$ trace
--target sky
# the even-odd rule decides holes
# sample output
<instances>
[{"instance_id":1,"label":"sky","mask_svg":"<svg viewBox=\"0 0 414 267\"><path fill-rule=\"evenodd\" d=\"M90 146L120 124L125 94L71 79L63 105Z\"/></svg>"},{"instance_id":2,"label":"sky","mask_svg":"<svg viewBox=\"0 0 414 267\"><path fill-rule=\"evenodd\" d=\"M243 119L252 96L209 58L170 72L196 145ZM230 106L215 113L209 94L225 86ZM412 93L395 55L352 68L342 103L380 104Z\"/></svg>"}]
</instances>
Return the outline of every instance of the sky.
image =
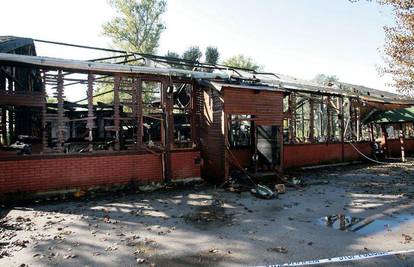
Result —
<instances>
[{"instance_id":1,"label":"sky","mask_svg":"<svg viewBox=\"0 0 414 267\"><path fill-rule=\"evenodd\" d=\"M162 16L167 28L162 34L157 54L164 55L169 51L181 53L189 46L198 45L203 50L208 46L217 46L222 60L237 54L247 55L263 66L265 71L287 74L304 79L311 79L318 73L337 75L341 81L389 91L395 90L387 85L392 80L379 74L378 67L384 65L381 52L385 39L383 26L393 24L392 10L388 7L379 5L374 2L362 1L355 3L345 0L184 0L168 0L167 12ZM40 0L36 1L22 0L7 1L1 0L0 35L11 35L102 47L111 47L111 41L102 35L101 25L113 17L114 12L105 0ZM102 52L36 43L38 55L74 59L89 59L108 55ZM67 92L70 100L82 99L82 92Z\"/></svg>"}]
</instances>

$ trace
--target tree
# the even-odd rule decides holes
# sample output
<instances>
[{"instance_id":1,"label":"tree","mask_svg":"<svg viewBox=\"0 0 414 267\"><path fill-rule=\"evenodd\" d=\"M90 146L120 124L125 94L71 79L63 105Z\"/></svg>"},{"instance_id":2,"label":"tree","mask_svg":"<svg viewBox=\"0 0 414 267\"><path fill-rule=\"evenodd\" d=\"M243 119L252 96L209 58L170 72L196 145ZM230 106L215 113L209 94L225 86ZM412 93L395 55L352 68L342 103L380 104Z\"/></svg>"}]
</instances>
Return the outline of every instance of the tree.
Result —
<instances>
[{"instance_id":1,"label":"tree","mask_svg":"<svg viewBox=\"0 0 414 267\"><path fill-rule=\"evenodd\" d=\"M381 68L381 71L392 75L394 85L399 92L407 94L414 94L414 0L376 0L379 4L392 6L396 24L393 26L384 26L386 38L386 43L383 51L385 58L385 67ZM359 2L359 0L348 0L351 2ZM370 2L373 0L366 0Z\"/></svg>"},{"instance_id":2,"label":"tree","mask_svg":"<svg viewBox=\"0 0 414 267\"><path fill-rule=\"evenodd\" d=\"M172 51L168 51L166 55L165 56L172 59L176 59L176 61L180 61L181 57L178 53ZM169 65L174 68L182 69L183 67L182 65L178 64L170 63Z\"/></svg>"},{"instance_id":3,"label":"tree","mask_svg":"<svg viewBox=\"0 0 414 267\"><path fill-rule=\"evenodd\" d=\"M319 74L318 74L314 77L313 81L319 84L326 86L328 86L337 82L339 82L339 78L335 75Z\"/></svg>"},{"instance_id":4,"label":"tree","mask_svg":"<svg viewBox=\"0 0 414 267\"><path fill-rule=\"evenodd\" d=\"M155 53L159 43L160 35L166 27L162 21L161 16L166 10L166 1L164 0L135 0L110 0L109 3L116 11L116 16L103 25L103 35L110 37L113 43L117 48L131 52L135 52L151 54ZM95 102L113 103L113 93L111 93L112 86L108 84L100 84L96 90L96 94L110 92L93 98ZM148 98L147 94L152 94L146 92L143 98ZM146 91L151 91L153 88L146 88ZM133 61L127 64L134 64ZM122 98L125 94L121 93Z\"/></svg>"},{"instance_id":5,"label":"tree","mask_svg":"<svg viewBox=\"0 0 414 267\"><path fill-rule=\"evenodd\" d=\"M245 56L241 54L238 54L223 61L222 64L227 66L232 67L246 69L254 70L258 70L262 69L262 66L258 65L252 58Z\"/></svg>"},{"instance_id":6,"label":"tree","mask_svg":"<svg viewBox=\"0 0 414 267\"><path fill-rule=\"evenodd\" d=\"M202 53L199 47L197 46L192 46L188 48L185 50L182 56L183 59L188 60L193 62L197 62L201 59L202 55Z\"/></svg>"},{"instance_id":7,"label":"tree","mask_svg":"<svg viewBox=\"0 0 414 267\"><path fill-rule=\"evenodd\" d=\"M165 55L166 57L179 59L181 58L179 54L175 52L171 51L168 51L166 55Z\"/></svg>"},{"instance_id":8,"label":"tree","mask_svg":"<svg viewBox=\"0 0 414 267\"><path fill-rule=\"evenodd\" d=\"M103 35L107 36L111 38L115 46L123 50L144 53L155 53L159 43L160 35L166 27L165 26L161 19L161 15L166 11L166 0L142 0L138 2L135 0L110 0L110 4L116 11L117 15L108 22L103 25Z\"/></svg>"},{"instance_id":9,"label":"tree","mask_svg":"<svg viewBox=\"0 0 414 267\"><path fill-rule=\"evenodd\" d=\"M414 2L411 0L381 0L382 4L387 4L393 6L396 22L395 26L385 26L386 42L384 49L386 66L383 69L384 72L392 75L395 87L402 93L410 94L414 94Z\"/></svg>"},{"instance_id":10,"label":"tree","mask_svg":"<svg viewBox=\"0 0 414 267\"><path fill-rule=\"evenodd\" d=\"M202 53L199 47L197 46L192 46L188 48L187 49L184 53L183 52L182 58L189 61L196 63L199 62L202 56ZM186 69L191 69L195 66L185 66Z\"/></svg>"},{"instance_id":11,"label":"tree","mask_svg":"<svg viewBox=\"0 0 414 267\"><path fill-rule=\"evenodd\" d=\"M209 64L214 65L218 63L219 57L219 52L217 47L214 47L210 46L206 48L205 55L205 62Z\"/></svg>"}]
</instances>

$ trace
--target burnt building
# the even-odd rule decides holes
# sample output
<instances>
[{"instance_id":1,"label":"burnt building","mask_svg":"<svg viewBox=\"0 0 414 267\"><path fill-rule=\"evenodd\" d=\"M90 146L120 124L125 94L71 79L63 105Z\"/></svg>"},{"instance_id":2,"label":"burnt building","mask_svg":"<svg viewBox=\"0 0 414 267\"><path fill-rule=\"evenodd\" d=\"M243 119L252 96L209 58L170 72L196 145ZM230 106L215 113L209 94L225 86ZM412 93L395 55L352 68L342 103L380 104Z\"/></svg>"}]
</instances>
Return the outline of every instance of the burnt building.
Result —
<instances>
[{"instance_id":1,"label":"burnt building","mask_svg":"<svg viewBox=\"0 0 414 267\"><path fill-rule=\"evenodd\" d=\"M159 182L198 177L214 182L227 180L233 169L243 168L256 176L283 171L295 167L357 160L374 157L374 142L387 137L384 128L374 121L365 119L375 113L408 107L414 104L414 99L361 86L342 83L325 86L280 74L266 73L157 56L111 50L114 55L92 60L71 60L36 56L32 39L6 37L12 40L26 40L19 45L5 45L0 55L0 105L2 113L0 163L0 193L32 192L74 189L117 184ZM79 100L68 101L65 96L76 89L79 93ZM404 153L413 152L414 148L407 145ZM83 49L106 49L78 46ZM21 149L30 144L30 151ZM406 133L405 140L414 137ZM57 45L69 45L53 42Z\"/></svg>"}]
</instances>

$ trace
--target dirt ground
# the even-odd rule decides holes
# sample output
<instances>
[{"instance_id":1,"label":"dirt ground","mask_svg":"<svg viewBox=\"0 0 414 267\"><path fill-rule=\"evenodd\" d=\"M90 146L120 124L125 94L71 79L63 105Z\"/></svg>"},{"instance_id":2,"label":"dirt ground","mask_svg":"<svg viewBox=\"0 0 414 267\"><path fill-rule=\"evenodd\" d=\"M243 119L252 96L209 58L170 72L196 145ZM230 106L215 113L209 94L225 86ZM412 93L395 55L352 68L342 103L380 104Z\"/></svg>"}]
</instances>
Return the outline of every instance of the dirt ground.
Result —
<instances>
[{"instance_id":1,"label":"dirt ground","mask_svg":"<svg viewBox=\"0 0 414 267\"><path fill-rule=\"evenodd\" d=\"M206 186L123 195L119 194L90 200L68 201L58 201L14 207L10 209L2 208L0 215L0 266L227 266L245 266L266 265L365 253L414 249L414 209L413 205L414 191L414 162L412 158L408 163L388 165L356 165L320 170L307 171L297 175L308 184L303 191L291 188L277 198L269 200L258 199L248 192L238 193L228 192L223 189ZM414 266L414 254L390 256L340 264L331 264L328 266ZM369 223L354 231L343 231L327 226L325 216L342 214L359 218L370 218Z\"/></svg>"}]
</instances>

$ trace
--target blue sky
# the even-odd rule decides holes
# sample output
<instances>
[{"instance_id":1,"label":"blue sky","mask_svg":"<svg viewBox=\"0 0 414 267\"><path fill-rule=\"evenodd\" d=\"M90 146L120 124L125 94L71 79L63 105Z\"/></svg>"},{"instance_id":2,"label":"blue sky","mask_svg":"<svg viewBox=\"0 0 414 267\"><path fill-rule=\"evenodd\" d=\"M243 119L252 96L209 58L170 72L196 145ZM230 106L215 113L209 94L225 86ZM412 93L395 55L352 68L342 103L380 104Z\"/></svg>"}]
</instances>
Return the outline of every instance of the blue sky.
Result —
<instances>
[{"instance_id":1,"label":"blue sky","mask_svg":"<svg viewBox=\"0 0 414 267\"><path fill-rule=\"evenodd\" d=\"M383 48L384 40L383 26L393 24L392 9L365 1L351 3L347 0L205 0L168 0L168 9L163 18L167 27L160 40L159 54L163 55L169 50L181 53L187 46L198 45L203 49L208 45L217 46L223 59L239 53L248 55L264 66L265 70L292 75L301 78L310 79L318 73L336 74L342 81L388 90L393 89L384 85L391 80L387 77L379 77L376 66L383 64L379 49ZM101 24L109 19L114 14L105 0L37 1L14 0L2 2L2 16L0 16L0 35L13 35L99 46L109 46L111 41L101 36ZM39 55L81 59L89 59L102 54L60 47L54 47L38 44ZM20 18L16 21L16 14L20 14Z\"/></svg>"}]
</instances>

